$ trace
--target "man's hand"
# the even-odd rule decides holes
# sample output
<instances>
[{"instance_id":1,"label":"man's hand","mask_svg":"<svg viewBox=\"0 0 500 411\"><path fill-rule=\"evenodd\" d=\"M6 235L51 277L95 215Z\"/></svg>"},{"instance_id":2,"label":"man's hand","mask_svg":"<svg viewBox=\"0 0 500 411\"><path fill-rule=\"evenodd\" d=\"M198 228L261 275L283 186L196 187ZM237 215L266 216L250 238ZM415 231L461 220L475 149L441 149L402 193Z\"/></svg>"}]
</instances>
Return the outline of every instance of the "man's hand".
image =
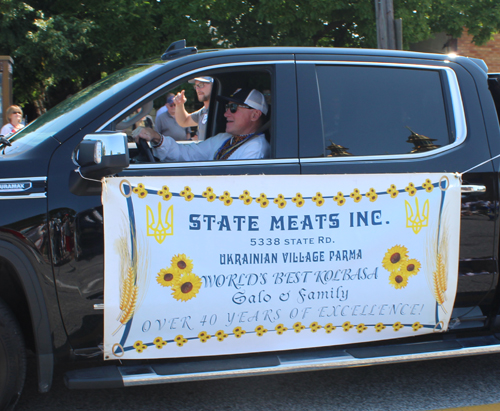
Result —
<instances>
[{"instance_id":1,"label":"man's hand","mask_svg":"<svg viewBox=\"0 0 500 411\"><path fill-rule=\"evenodd\" d=\"M183 89L181 92L177 93L178 94L174 97L174 101L173 99L177 109L177 106L185 106L183 105L187 102L187 98L185 96L185 92Z\"/></svg>"},{"instance_id":2,"label":"man's hand","mask_svg":"<svg viewBox=\"0 0 500 411\"><path fill-rule=\"evenodd\" d=\"M139 127L133 131L132 136L136 142L137 143L138 143L138 139L141 138L154 144L158 144L161 140L161 135L154 130L150 128L143 127Z\"/></svg>"}]
</instances>

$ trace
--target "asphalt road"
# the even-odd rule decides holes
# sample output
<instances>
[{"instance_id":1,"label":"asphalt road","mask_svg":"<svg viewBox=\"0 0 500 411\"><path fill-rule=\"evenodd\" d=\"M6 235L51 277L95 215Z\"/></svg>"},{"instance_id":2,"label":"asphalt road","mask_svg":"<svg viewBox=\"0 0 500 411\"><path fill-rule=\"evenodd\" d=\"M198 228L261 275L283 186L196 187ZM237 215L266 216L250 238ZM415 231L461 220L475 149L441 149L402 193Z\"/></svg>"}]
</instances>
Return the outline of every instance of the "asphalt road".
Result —
<instances>
[{"instance_id":1,"label":"asphalt road","mask_svg":"<svg viewBox=\"0 0 500 411\"><path fill-rule=\"evenodd\" d=\"M348 369L257 377L182 383L127 388L127 389L71 391L65 388L62 378L63 368L57 369L52 390L46 394L37 394L34 364L30 362L29 377L23 395L18 405L18 410L57 411L89 410L96 411L135 410L162 411L255 410L277 410L290 411L301 410L356 411L360 410L381 411L416 411L494 403L500 402L500 354Z\"/></svg>"}]
</instances>

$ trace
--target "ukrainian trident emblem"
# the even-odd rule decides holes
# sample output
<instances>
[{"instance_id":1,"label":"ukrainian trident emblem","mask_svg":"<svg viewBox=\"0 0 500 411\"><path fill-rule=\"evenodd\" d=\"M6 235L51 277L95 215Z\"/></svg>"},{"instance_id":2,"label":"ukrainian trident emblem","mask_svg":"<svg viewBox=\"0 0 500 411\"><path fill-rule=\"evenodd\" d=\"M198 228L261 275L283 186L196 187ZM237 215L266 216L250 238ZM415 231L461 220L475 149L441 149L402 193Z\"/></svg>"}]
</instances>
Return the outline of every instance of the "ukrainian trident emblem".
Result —
<instances>
[{"instance_id":1,"label":"ukrainian trident emblem","mask_svg":"<svg viewBox=\"0 0 500 411\"><path fill-rule=\"evenodd\" d=\"M406 227L412 229L415 234L418 234L422 228L428 226L429 212L429 200L427 199L424 204L421 210L419 207L418 197L415 197L415 211L409 202L405 199L406 217Z\"/></svg>"},{"instance_id":2,"label":"ukrainian trident emblem","mask_svg":"<svg viewBox=\"0 0 500 411\"><path fill-rule=\"evenodd\" d=\"M161 201L158 204L158 213L156 217L152 210L149 206L146 206L147 218L147 236L154 237L159 244L160 244L165 240L166 236L170 236L173 235L173 205L170 206L164 216L162 216Z\"/></svg>"}]
</instances>

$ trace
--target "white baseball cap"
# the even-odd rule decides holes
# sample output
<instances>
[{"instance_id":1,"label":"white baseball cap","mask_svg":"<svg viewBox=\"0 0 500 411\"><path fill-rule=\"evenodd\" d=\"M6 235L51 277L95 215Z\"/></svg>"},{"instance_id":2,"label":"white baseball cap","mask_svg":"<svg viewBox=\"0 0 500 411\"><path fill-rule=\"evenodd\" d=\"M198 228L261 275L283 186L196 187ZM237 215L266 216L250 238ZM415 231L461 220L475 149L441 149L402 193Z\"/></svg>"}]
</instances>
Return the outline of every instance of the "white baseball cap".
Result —
<instances>
[{"instance_id":1,"label":"white baseball cap","mask_svg":"<svg viewBox=\"0 0 500 411\"><path fill-rule=\"evenodd\" d=\"M262 93L255 89L238 88L237 90L228 97L222 96L218 96L217 99L222 101L235 102L240 104L244 104L254 109L260 110L266 116L268 111L268 106Z\"/></svg>"},{"instance_id":2,"label":"white baseball cap","mask_svg":"<svg viewBox=\"0 0 500 411\"><path fill-rule=\"evenodd\" d=\"M189 80L188 83L193 84L195 83L195 81L207 83L213 83L214 79L211 77L206 76L204 77L199 77L192 79Z\"/></svg>"}]
</instances>

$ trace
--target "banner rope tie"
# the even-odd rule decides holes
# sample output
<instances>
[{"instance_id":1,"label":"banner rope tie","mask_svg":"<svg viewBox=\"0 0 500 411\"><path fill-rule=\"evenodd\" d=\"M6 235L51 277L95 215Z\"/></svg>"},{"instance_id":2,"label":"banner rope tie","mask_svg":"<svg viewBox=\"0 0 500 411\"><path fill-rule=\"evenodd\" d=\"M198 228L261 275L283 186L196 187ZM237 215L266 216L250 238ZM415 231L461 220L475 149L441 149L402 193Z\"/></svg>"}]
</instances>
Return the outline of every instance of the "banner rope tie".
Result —
<instances>
[{"instance_id":1,"label":"banner rope tie","mask_svg":"<svg viewBox=\"0 0 500 411\"><path fill-rule=\"evenodd\" d=\"M498 154L498 155L480 163L461 173L459 174L464 174L473 170L483 165L500 157L500 154Z\"/></svg>"}]
</instances>

